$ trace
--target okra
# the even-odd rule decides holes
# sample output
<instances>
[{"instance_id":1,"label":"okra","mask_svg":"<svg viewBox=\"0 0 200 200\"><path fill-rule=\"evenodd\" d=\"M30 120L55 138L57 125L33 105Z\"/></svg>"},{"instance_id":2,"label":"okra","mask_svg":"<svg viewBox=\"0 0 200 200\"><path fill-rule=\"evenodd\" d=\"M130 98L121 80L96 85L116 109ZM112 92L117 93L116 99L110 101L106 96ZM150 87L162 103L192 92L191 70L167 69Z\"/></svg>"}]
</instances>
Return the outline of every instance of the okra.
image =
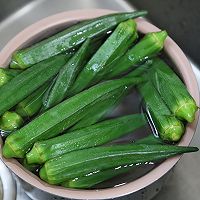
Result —
<instances>
[{"instance_id":1,"label":"okra","mask_svg":"<svg viewBox=\"0 0 200 200\"><path fill-rule=\"evenodd\" d=\"M9 67L15 67L26 68L31 66L44 60L49 58L67 51L79 45L84 42L88 38L93 38L106 33L116 27L119 23L129 19L131 19L146 15L148 13L145 11L133 11L135 12L117 13L108 15L97 18L90 20L85 21L72 26L63 31L56 34L35 44L28 48L20 50L14 53L12 57L12 62L13 64Z\"/></svg>"},{"instance_id":2,"label":"okra","mask_svg":"<svg viewBox=\"0 0 200 200\"><path fill-rule=\"evenodd\" d=\"M185 153L191 152L198 151L198 148L194 147L186 147L167 145L113 145L115 146L99 147L95 147L87 149L80 150L65 154L59 157L47 161L44 165L40 170L39 174L41 179L51 184L59 184L68 180L83 176L90 173L100 170L105 170L111 168L117 167L123 165L142 163L153 161L158 161L162 159L166 159L175 155Z\"/></svg>"},{"instance_id":3,"label":"okra","mask_svg":"<svg viewBox=\"0 0 200 200\"><path fill-rule=\"evenodd\" d=\"M95 100L88 111L84 113L84 117L80 120L73 126L68 129L68 131L78 130L78 129L86 127L96 123L98 121L103 118L103 116L107 114L115 105L116 99L118 99L120 98L122 93L125 93L125 91L129 91L130 86L125 89L118 89L112 92L109 92L107 95L102 98L101 97L101 101L97 100L96 102ZM64 126L65 122L65 120L64 120L61 125L62 126ZM95 116L92 116L93 115Z\"/></svg>"},{"instance_id":4,"label":"okra","mask_svg":"<svg viewBox=\"0 0 200 200\"><path fill-rule=\"evenodd\" d=\"M133 87L130 87L128 88L122 92L119 92L110 96L109 94L108 98L103 101L100 102L92 108L91 109L85 116L85 117L72 127L69 129L70 131L86 127L96 123L97 122L103 119L109 113L120 104L123 99L129 92L132 88Z\"/></svg>"},{"instance_id":5,"label":"okra","mask_svg":"<svg viewBox=\"0 0 200 200\"><path fill-rule=\"evenodd\" d=\"M17 105L15 110L18 114L24 118L29 118L33 116L34 115L39 112L39 111L42 106L42 99L44 95L45 91L46 91L49 84L49 80L47 83L43 85L38 89L35 91L30 95L18 104Z\"/></svg>"},{"instance_id":6,"label":"okra","mask_svg":"<svg viewBox=\"0 0 200 200\"><path fill-rule=\"evenodd\" d=\"M126 88L119 88L113 91L108 93L100 99L98 99L94 101L90 104L90 108L84 111L86 112L82 113L84 115L78 122L79 125L77 125L77 121L76 120L76 125L80 127L80 125L83 125L82 123L85 121L86 122L83 127L84 127L87 125L85 124L90 125L92 123L84 119L89 116L92 112L91 110L95 109L96 107L98 108L101 103L107 101L112 102L117 98L119 97L121 93L123 93L131 87L127 86ZM69 119L67 118L61 122L57 125L53 127L48 131L49 135L51 135L58 131L58 130L62 131L65 130L66 124L68 124ZM107 107L103 106L102 107L102 108L96 112L106 112ZM71 130L71 128L68 129ZM94 113L97 114L99 113ZM92 121L94 122L93 119ZM82 120L83 118L83 122ZM96 116L95 117L96 119ZM79 123L80 121L80 124Z\"/></svg>"},{"instance_id":7,"label":"okra","mask_svg":"<svg viewBox=\"0 0 200 200\"><path fill-rule=\"evenodd\" d=\"M109 79L120 75L134 68L145 61L151 56L156 54L162 50L164 45L165 40L167 36L167 32L165 31L161 31L159 32L147 33L142 39L141 41L140 41L134 46L123 56L119 59L118 59L109 66L107 67L111 70L105 74L106 78Z\"/></svg>"},{"instance_id":8,"label":"okra","mask_svg":"<svg viewBox=\"0 0 200 200\"><path fill-rule=\"evenodd\" d=\"M65 98L67 93L74 82L78 74L84 66L86 63L89 53L91 45L91 40L86 40L86 41L74 55L60 70L55 82L50 91L48 91L47 99L44 99L44 105L45 109L47 109L54 106L59 103Z\"/></svg>"},{"instance_id":9,"label":"okra","mask_svg":"<svg viewBox=\"0 0 200 200\"><path fill-rule=\"evenodd\" d=\"M98 74L101 73L106 70L106 65L107 65L113 61L117 56L122 54L122 52L126 52L130 45L130 40L132 44L133 42L137 37L136 30L136 22L132 20L128 20L119 24L112 34L109 37L89 61L80 73L77 78L69 93L71 95L77 94L79 92L88 87L95 82L98 78Z\"/></svg>"},{"instance_id":10,"label":"okra","mask_svg":"<svg viewBox=\"0 0 200 200\"><path fill-rule=\"evenodd\" d=\"M28 96L47 81L48 80L58 73L58 72L62 66L66 63L67 59L70 56L64 55L60 55L55 57L54 57L37 64L26 70L21 73L6 84L4 86L0 87L0 94L2 94L0 97L0 115L1 115L8 110L20 102Z\"/></svg>"},{"instance_id":11,"label":"okra","mask_svg":"<svg viewBox=\"0 0 200 200\"><path fill-rule=\"evenodd\" d=\"M73 179L62 183L61 185L67 188L72 188L83 189L90 188L102 182L110 179L117 176L128 172L132 170L134 170L135 165L131 164L130 165L120 166L115 168L109 169L102 171L97 171L84 175L86 176L78 177Z\"/></svg>"},{"instance_id":12,"label":"okra","mask_svg":"<svg viewBox=\"0 0 200 200\"><path fill-rule=\"evenodd\" d=\"M72 188L78 188L82 189L86 188L90 188L102 182L110 179L117 176L128 172L133 171L136 166L137 165L129 164L131 165L126 165L113 168L101 171L97 171L87 174L83 175L85 176L77 177L75 178L62 183L61 185L65 187ZM152 134L144 138L137 140L133 145L138 144L154 145L157 144L164 144L162 140L158 138L157 138Z\"/></svg>"},{"instance_id":13,"label":"okra","mask_svg":"<svg viewBox=\"0 0 200 200\"><path fill-rule=\"evenodd\" d=\"M124 92L116 94L117 95L113 98L110 98L110 97L104 101L102 101L97 105L91 109L89 113L81 120L71 128L70 127L70 131L86 127L96 123L97 122L103 119L109 113L119 105L125 96L129 93L132 88L133 87L127 88ZM139 71L141 72L137 72L131 73L125 77L131 78L132 77L136 77L143 72L140 71L142 70L138 69L135 71ZM145 64L145 69L147 69L147 64Z\"/></svg>"},{"instance_id":14,"label":"okra","mask_svg":"<svg viewBox=\"0 0 200 200\"><path fill-rule=\"evenodd\" d=\"M17 70L13 70L4 68L0 68L0 87L4 85L12 79L22 71Z\"/></svg>"},{"instance_id":15,"label":"okra","mask_svg":"<svg viewBox=\"0 0 200 200\"><path fill-rule=\"evenodd\" d=\"M42 164L51 159L62 155L69 152L96 146L102 145L129 133L145 125L145 120L143 115L139 114L135 115L131 115L118 118L104 121L96 124L76 131L68 132L60 136L47 140L39 142L36 142L31 150L26 156L27 161L29 164L36 163Z\"/></svg>"},{"instance_id":16,"label":"okra","mask_svg":"<svg viewBox=\"0 0 200 200\"><path fill-rule=\"evenodd\" d=\"M15 112L7 111L1 116L0 121L0 129L6 131L12 131L17 129L21 127L23 123L23 120L21 116Z\"/></svg>"},{"instance_id":17,"label":"okra","mask_svg":"<svg viewBox=\"0 0 200 200\"><path fill-rule=\"evenodd\" d=\"M122 92L131 86L141 83L143 80L139 78L124 78L116 80L110 81L99 84L72 97L62 102L39 116L20 129L8 136L5 142L3 149L3 155L8 158L13 157L19 158L23 158L27 152L32 146L35 142L51 138L56 136L82 119L92 107L100 102L106 98L109 94L113 95L114 92Z\"/></svg>"},{"instance_id":18,"label":"okra","mask_svg":"<svg viewBox=\"0 0 200 200\"><path fill-rule=\"evenodd\" d=\"M121 95L119 92L118 94L116 94L114 98L110 97L106 99L105 100L98 103L99 104L94 106L96 107L91 108L90 112L89 112L85 115L83 119L82 119L69 129L71 131L77 130L94 124L98 122L99 121L101 121L104 117L105 116L119 104L117 102L116 104L116 99L120 99Z\"/></svg>"},{"instance_id":19,"label":"okra","mask_svg":"<svg viewBox=\"0 0 200 200\"><path fill-rule=\"evenodd\" d=\"M159 94L156 89L150 81L148 81L144 84L140 84L139 88L138 86L139 91L145 102L147 111L151 118L158 132L160 137L165 141L172 142L178 142L184 133L184 126L182 122L173 115Z\"/></svg>"},{"instance_id":20,"label":"okra","mask_svg":"<svg viewBox=\"0 0 200 200\"><path fill-rule=\"evenodd\" d=\"M74 130L86 127L90 125L94 124L99 121L103 119L109 113L119 105L125 96L129 93L132 88L133 87L129 87L128 89L121 93L118 93L114 98L110 98L110 97L106 100L101 102L93 108L91 110L85 117L71 128L70 129L70 130ZM134 73L133 72L127 75L126 77L131 78L136 77L140 74L142 74L141 67L140 69L136 69ZM151 62L149 62L143 65L146 70L148 66L149 69L149 63Z\"/></svg>"},{"instance_id":21,"label":"okra","mask_svg":"<svg viewBox=\"0 0 200 200\"><path fill-rule=\"evenodd\" d=\"M173 114L177 117L188 122L193 122L195 118L195 114L198 108L195 101L191 95L189 93L186 87L181 80L175 73L165 62L158 58L151 60L153 61L152 66L149 73L152 81L153 81L154 85L165 102Z\"/></svg>"}]
</instances>

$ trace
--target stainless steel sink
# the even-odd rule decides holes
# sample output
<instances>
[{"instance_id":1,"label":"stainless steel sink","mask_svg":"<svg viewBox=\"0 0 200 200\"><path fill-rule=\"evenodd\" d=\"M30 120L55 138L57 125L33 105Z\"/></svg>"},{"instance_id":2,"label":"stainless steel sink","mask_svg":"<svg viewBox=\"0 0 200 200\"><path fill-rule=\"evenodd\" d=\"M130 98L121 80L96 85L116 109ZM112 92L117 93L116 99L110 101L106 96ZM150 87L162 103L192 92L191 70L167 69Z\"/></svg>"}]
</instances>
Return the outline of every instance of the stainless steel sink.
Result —
<instances>
[{"instance_id":1,"label":"stainless steel sink","mask_svg":"<svg viewBox=\"0 0 200 200\"><path fill-rule=\"evenodd\" d=\"M35 0L31 1L23 0L0 0L1 9L0 18L0 51L6 43L14 36L19 32L31 24L45 17L61 12L74 9L99 8L106 9L110 9L120 11L125 11L132 10L133 6L122 0L72 0L74 1L66 0ZM167 200L171 198L178 200L189 200L187 199L195 200L199 199L200 193L200 170L198 170L200 162L200 154L198 153L188 155L184 156L174 169L170 179L162 190L154 200ZM20 186L18 181L18 200L31 199L24 194L24 190ZM200 138L199 134L200 126L199 124L197 128L197 133L194 138L192 144L200 148ZM200 73L197 67L193 63L193 68L197 78L200 86ZM46 198L42 197L39 199L50 199L50 197Z\"/></svg>"}]
</instances>

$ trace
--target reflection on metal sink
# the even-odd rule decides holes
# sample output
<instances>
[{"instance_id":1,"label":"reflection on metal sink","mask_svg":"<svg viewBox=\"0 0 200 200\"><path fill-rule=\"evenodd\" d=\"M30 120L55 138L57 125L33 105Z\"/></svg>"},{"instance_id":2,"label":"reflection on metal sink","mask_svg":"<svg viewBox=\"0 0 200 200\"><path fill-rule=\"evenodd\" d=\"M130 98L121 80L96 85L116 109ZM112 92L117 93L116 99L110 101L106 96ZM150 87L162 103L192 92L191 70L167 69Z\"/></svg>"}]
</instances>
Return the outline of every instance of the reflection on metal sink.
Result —
<instances>
[{"instance_id":1,"label":"reflection on metal sink","mask_svg":"<svg viewBox=\"0 0 200 200\"><path fill-rule=\"evenodd\" d=\"M0 0L1 7L0 18L0 22L5 19L5 18L9 16L19 9L27 4L29 2L26 0L15 1L11 0ZM28 1L31 2L31 1L32 0Z\"/></svg>"}]
</instances>

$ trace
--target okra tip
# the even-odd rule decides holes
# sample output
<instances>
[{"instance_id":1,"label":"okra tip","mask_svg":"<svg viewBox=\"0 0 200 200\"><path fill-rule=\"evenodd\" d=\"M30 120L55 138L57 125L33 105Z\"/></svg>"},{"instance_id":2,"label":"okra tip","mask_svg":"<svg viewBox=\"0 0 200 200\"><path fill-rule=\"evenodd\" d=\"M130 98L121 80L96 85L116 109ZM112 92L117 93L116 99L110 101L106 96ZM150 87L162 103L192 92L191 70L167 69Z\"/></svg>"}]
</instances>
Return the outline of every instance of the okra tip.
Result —
<instances>
[{"instance_id":1,"label":"okra tip","mask_svg":"<svg viewBox=\"0 0 200 200\"><path fill-rule=\"evenodd\" d=\"M195 152L199 151L199 148L197 147L188 147L190 148L190 152Z\"/></svg>"},{"instance_id":2,"label":"okra tip","mask_svg":"<svg viewBox=\"0 0 200 200\"><path fill-rule=\"evenodd\" d=\"M164 41L168 35L166 30L162 30L162 31L157 32L157 38L162 41Z\"/></svg>"},{"instance_id":3,"label":"okra tip","mask_svg":"<svg viewBox=\"0 0 200 200\"><path fill-rule=\"evenodd\" d=\"M182 153L186 153L195 152L199 151L199 148L197 147L192 147L190 146L186 147L182 146L184 147L179 146L177 147L183 148L182 151Z\"/></svg>"},{"instance_id":4,"label":"okra tip","mask_svg":"<svg viewBox=\"0 0 200 200\"><path fill-rule=\"evenodd\" d=\"M39 153L35 147L33 145L33 149L32 147L31 151L29 151L26 155L26 159L28 164L34 164L35 163L42 164L43 162L41 159L41 157Z\"/></svg>"},{"instance_id":5,"label":"okra tip","mask_svg":"<svg viewBox=\"0 0 200 200\"><path fill-rule=\"evenodd\" d=\"M45 166L44 166L40 169L39 174L40 178L43 180L48 182L47 174L45 168Z\"/></svg>"},{"instance_id":6,"label":"okra tip","mask_svg":"<svg viewBox=\"0 0 200 200\"><path fill-rule=\"evenodd\" d=\"M0 123L0 128L6 131L12 131L22 126L23 122L23 118L20 115L15 112L6 111L1 118Z\"/></svg>"},{"instance_id":7,"label":"okra tip","mask_svg":"<svg viewBox=\"0 0 200 200\"><path fill-rule=\"evenodd\" d=\"M16 156L15 151L14 151L12 147L11 149L11 147L7 141L6 139L4 146L3 147L3 156L6 158L11 158Z\"/></svg>"},{"instance_id":8,"label":"okra tip","mask_svg":"<svg viewBox=\"0 0 200 200\"><path fill-rule=\"evenodd\" d=\"M17 141L17 138L14 136L18 134L13 133L11 134L6 138L3 148L3 156L6 158L24 158L25 153L22 151L21 150L16 141Z\"/></svg>"},{"instance_id":9,"label":"okra tip","mask_svg":"<svg viewBox=\"0 0 200 200\"><path fill-rule=\"evenodd\" d=\"M45 165L40 169L39 174L40 178L46 182L53 185L58 183L57 182L56 180L55 182L48 179L48 176L46 172Z\"/></svg>"},{"instance_id":10,"label":"okra tip","mask_svg":"<svg viewBox=\"0 0 200 200\"><path fill-rule=\"evenodd\" d=\"M141 10L136 12L140 15L140 16L144 16L148 14L148 11L146 10ZM133 11L135 12L137 11L135 11Z\"/></svg>"},{"instance_id":11,"label":"okra tip","mask_svg":"<svg viewBox=\"0 0 200 200\"><path fill-rule=\"evenodd\" d=\"M166 129L163 134L160 135L160 136L164 141L177 142L180 140L184 133L185 128L184 127L184 126L181 121L178 120L177 121L175 117L174 120L176 120L172 125L171 123L171 126Z\"/></svg>"},{"instance_id":12,"label":"okra tip","mask_svg":"<svg viewBox=\"0 0 200 200\"><path fill-rule=\"evenodd\" d=\"M178 151L177 150L177 154L181 154L195 152L199 151L200 150L196 147L186 146L174 146L176 147Z\"/></svg>"},{"instance_id":13,"label":"okra tip","mask_svg":"<svg viewBox=\"0 0 200 200\"><path fill-rule=\"evenodd\" d=\"M154 38L155 42L158 46L159 47L162 49L164 45L165 39L166 39L168 35L166 31L165 30L157 32L149 33L150 36L152 33L152 38Z\"/></svg>"},{"instance_id":14,"label":"okra tip","mask_svg":"<svg viewBox=\"0 0 200 200\"><path fill-rule=\"evenodd\" d=\"M14 69L21 69L21 68L18 63L14 60L13 59L10 63L10 64L9 68Z\"/></svg>"},{"instance_id":15,"label":"okra tip","mask_svg":"<svg viewBox=\"0 0 200 200\"><path fill-rule=\"evenodd\" d=\"M177 117L178 117L185 120L190 123L192 123L195 119L195 114L198 108L196 104L197 103L193 103L194 102L190 103L187 103L180 107L176 113L175 113Z\"/></svg>"}]
</instances>

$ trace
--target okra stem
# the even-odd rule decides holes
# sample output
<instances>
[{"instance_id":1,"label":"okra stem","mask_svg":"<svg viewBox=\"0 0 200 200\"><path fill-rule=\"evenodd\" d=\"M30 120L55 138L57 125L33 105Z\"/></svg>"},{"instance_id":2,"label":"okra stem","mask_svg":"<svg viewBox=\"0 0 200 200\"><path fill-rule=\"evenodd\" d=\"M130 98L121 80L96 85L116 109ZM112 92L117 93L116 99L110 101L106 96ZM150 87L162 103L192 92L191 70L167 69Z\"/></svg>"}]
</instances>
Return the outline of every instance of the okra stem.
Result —
<instances>
[{"instance_id":1,"label":"okra stem","mask_svg":"<svg viewBox=\"0 0 200 200\"><path fill-rule=\"evenodd\" d=\"M12 131L17 129L21 127L23 123L23 121L22 117L15 112L7 111L1 116L0 123L0 129L6 131Z\"/></svg>"}]
</instances>

